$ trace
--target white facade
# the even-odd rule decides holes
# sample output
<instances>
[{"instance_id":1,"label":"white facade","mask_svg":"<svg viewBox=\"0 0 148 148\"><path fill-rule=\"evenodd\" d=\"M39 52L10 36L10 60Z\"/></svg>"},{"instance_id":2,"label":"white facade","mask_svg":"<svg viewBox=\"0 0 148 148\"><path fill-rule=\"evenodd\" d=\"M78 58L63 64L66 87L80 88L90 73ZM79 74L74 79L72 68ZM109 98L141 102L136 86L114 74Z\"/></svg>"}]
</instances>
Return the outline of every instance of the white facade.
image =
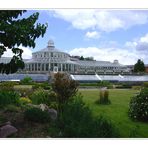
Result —
<instances>
[{"instance_id":1,"label":"white facade","mask_svg":"<svg viewBox=\"0 0 148 148\"><path fill-rule=\"evenodd\" d=\"M43 49L32 54L32 59L26 60L25 61L25 67L23 71L25 73L41 73L60 72L64 72L80 74L92 74L96 73L101 74L107 74L124 73L128 73L129 71L127 67L118 63L118 60L116 60L112 63L108 61L91 61L81 60L75 59L70 57L70 55L55 48L54 43L52 40L49 40L46 48Z\"/></svg>"}]
</instances>

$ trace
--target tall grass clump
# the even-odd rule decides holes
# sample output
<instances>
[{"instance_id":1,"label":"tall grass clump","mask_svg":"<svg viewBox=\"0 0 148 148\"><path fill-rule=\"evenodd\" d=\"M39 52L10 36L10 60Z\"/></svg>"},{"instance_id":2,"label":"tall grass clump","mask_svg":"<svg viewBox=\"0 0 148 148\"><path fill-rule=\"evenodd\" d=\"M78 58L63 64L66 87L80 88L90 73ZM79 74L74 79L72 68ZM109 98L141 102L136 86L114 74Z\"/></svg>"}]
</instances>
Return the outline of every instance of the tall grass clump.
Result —
<instances>
[{"instance_id":1,"label":"tall grass clump","mask_svg":"<svg viewBox=\"0 0 148 148\"><path fill-rule=\"evenodd\" d=\"M100 96L98 100L95 102L98 104L110 104L111 102L109 99L109 91L106 89L101 89L100 92L99 96Z\"/></svg>"}]
</instances>

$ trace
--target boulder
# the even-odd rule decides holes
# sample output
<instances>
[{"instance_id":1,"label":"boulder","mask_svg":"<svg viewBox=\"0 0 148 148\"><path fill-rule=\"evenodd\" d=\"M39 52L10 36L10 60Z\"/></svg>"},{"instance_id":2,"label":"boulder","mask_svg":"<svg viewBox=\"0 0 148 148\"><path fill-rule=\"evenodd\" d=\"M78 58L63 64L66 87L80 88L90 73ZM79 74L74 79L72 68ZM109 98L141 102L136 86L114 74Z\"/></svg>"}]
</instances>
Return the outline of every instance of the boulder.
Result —
<instances>
[{"instance_id":1,"label":"boulder","mask_svg":"<svg viewBox=\"0 0 148 148\"><path fill-rule=\"evenodd\" d=\"M42 104L36 105L32 104L28 104L28 106L41 109L43 111L50 109L49 108L46 104Z\"/></svg>"},{"instance_id":2,"label":"boulder","mask_svg":"<svg viewBox=\"0 0 148 148\"><path fill-rule=\"evenodd\" d=\"M50 108L45 104L40 104L39 107L42 111L46 111Z\"/></svg>"},{"instance_id":3,"label":"boulder","mask_svg":"<svg viewBox=\"0 0 148 148\"><path fill-rule=\"evenodd\" d=\"M18 130L13 126L9 124L5 125L0 128L0 138L5 138L17 132Z\"/></svg>"},{"instance_id":4,"label":"boulder","mask_svg":"<svg viewBox=\"0 0 148 148\"><path fill-rule=\"evenodd\" d=\"M57 111L54 109L48 109L48 112L52 120L56 120L57 118Z\"/></svg>"}]
</instances>

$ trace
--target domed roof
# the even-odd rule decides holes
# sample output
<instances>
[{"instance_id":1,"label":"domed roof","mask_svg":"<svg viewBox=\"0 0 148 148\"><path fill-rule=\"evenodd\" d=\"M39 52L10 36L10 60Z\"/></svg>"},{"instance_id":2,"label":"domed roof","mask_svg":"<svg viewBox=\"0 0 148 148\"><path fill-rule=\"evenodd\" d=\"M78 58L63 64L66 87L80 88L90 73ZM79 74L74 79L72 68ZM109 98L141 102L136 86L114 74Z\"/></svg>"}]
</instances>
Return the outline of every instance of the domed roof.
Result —
<instances>
[{"instance_id":1,"label":"domed roof","mask_svg":"<svg viewBox=\"0 0 148 148\"><path fill-rule=\"evenodd\" d=\"M47 47L43 49L42 49L39 51L33 53L44 52L58 52L66 54L69 54L62 51L58 50L60 49L55 48L54 43L54 41L50 39L47 44Z\"/></svg>"},{"instance_id":2,"label":"domed roof","mask_svg":"<svg viewBox=\"0 0 148 148\"><path fill-rule=\"evenodd\" d=\"M48 42L48 47L54 47L54 41L50 39Z\"/></svg>"}]
</instances>

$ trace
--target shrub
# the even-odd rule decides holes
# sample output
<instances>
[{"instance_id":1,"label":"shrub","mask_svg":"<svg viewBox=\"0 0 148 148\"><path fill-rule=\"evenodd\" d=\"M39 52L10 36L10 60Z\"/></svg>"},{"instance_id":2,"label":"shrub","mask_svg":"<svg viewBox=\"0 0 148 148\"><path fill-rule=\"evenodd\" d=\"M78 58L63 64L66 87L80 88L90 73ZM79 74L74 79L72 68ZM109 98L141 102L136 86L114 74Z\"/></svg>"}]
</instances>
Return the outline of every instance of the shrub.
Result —
<instances>
[{"instance_id":1,"label":"shrub","mask_svg":"<svg viewBox=\"0 0 148 148\"><path fill-rule=\"evenodd\" d=\"M48 112L46 111L42 111L41 109L37 108L31 108L27 109L24 113L24 118L30 121L34 122L45 123L50 121L50 116Z\"/></svg>"},{"instance_id":2,"label":"shrub","mask_svg":"<svg viewBox=\"0 0 148 148\"><path fill-rule=\"evenodd\" d=\"M21 109L17 106L12 104L10 104L6 106L4 110L6 111L4 112L19 112L20 110Z\"/></svg>"},{"instance_id":3,"label":"shrub","mask_svg":"<svg viewBox=\"0 0 148 148\"><path fill-rule=\"evenodd\" d=\"M132 86L132 89L135 90L141 90L141 86Z\"/></svg>"},{"instance_id":4,"label":"shrub","mask_svg":"<svg viewBox=\"0 0 148 148\"><path fill-rule=\"evenodd\" d=\"M99 87L108 87L106 88L111 87L111 83L108 81L100 81L98 84Z\"/></svg>"},{"instance_id":5,"label":"shrub","mask_svg":"<svg viewBox=\"0 0 148 148\"><path fill-rule=\"evenodd\" d=\"M13 91L14 85L17 85L19 83L15 82L11 82L7 81L9 82L4 82L0 83L0 90L7 91Z\"/></svg>"},{"instance_id":6,"label":"shrub","mask_svg":"<svg viewBox=\"0 0 148 148\"><path fill-rule=\"evenodd\" d=\"M25 78L21 80L20 83L21 84L26 85L31 84L33 80L32 79L31 77L27 76L25 77L23 77Z\"/></svg>"},{"instance_id":7,"label":"shrub","mask_svg":"<svg viewBox=\"0 0 148 148\"><path fill-rule=\"evenodd\" d=\"M100 97L98 101L96 101L96 103L101 104L110 104L111 102L109 99L109 91L107 90L100 90Z\"/></svg>"},{"instance_id":8,"label":"shrub","mask_svg":"<svg viewBox=\"0 0 148 148\"><path fill-rule=\"evenodd\" d=\"M52 83L52 87L53 91L57 94L57 98L58 106L59 111L62 111L62 105L68 102L70 98L76 94L78 90L78 83L75 81L71 79L70 78L68 75L62 73L62 74L60 73L58 73L54 75L54 82Z\"/></svg>"},{"instance_id":9,"label":"shrub","mask_svg":"<svg viewBox=\"0 0 148 148\"><path fill-rule=\"evenodd\" d=\"M148 88L143 88L138 95L137 95L133 97L132 98L129 105L129 116L133 119L135 119L141 121L148 121Z\"/></svg>"},{"instance_id":10,"label":"shrub","mask_svg":"<svg viewBox=\"0 0 148 148\"><path fill-rule=\"evenodd\" d=\"M43 83L34 83L33 85L33 89L36 89L41 88L46 90L50 90L51 89L51 85L49 83L45 82Z\"/></svg>"},{"instance_id":11,"label":"shrub","mask_svg":"<svg viewBox=\"0 0 148 148\"><path fill-rule=\"evenodd\" d=\"M49 97L49 92L42 89L38 89L34 91L30 96L30 98L33 104L43 104L50 105L51 101Z\"/></svg>"},{"instance_id":12,"label":"shrub","mask_svg":"<svg viewBox=\"0 0 148 148\"><path fill-rule=\"evenodd\" d=\"M30 103L32 103L32 102L29 98L23 97L21 97L18 101L18 102L21 106L26 105Z\"/></svg>"},{"instance_id":13,"label":"shrub","mask_svg":"<svg viewBox=\"0 0 148 148\"><path fill-rule=\"evenodd\" d=\"M21 97L29 97L33 92L32 86L27 85L29 86L23 85L18 85L20 86L16 86L15 85L14 90L19 93Z\"/></svg>"},{"instance_id":14,"label":"shrub","mask_svg":"<svg viewBox=\"0 0 148 148\"><path fill-rule=\"evenodd\" d=\"M147 87L148 89L148 82L144 82L143 85L143 87Z\"/></svg>"},{"instance_id":15,"label":"shrub","mask_svg":"<svg viewBox=\"0 0 148 148\"><path fill-rule=\"evenodd\" d=\"M20 97L19 94L13 91L0 91L0 107L2 105L13 104L17 104L19 97Z\"/></svg>"},{"instance_id":16,"label":"shrub","mask_svg":"<svg viewBox=\"0 0 148 148\"><path fill-rule=\"evenodd\" d=\"M76 96L74 99L66 104L64 104L63 112L61 113L60 114L58 119L56 123L56 129L57 135L55 135L59 137L78 138L86 138L105 137L116 137L118 136L117 132L111 122L101 116L99 117L95 117L95 119L92 115L92 113L90 110L84 103L81 98L81 96Z\"/></svg>"}]
</instances>

